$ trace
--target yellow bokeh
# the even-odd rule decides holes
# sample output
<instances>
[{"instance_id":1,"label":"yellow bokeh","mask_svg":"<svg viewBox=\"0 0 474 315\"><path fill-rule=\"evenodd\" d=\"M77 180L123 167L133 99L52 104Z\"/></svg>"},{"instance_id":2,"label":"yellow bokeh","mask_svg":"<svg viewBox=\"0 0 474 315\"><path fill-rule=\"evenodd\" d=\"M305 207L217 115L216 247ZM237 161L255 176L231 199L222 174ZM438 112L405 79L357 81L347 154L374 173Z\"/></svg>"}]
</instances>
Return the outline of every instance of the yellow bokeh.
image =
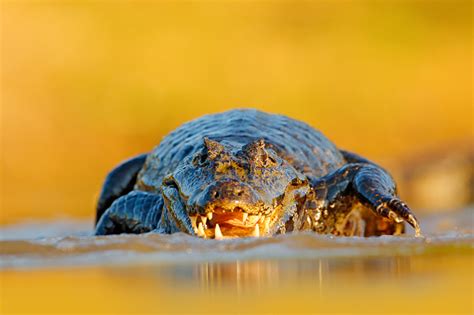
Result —
<instances>
[{"instance_id":1,"label":"yellow bokeh","mask_svg":"<svg viewBox=\"0 0 474 315\"><path fill-rule=\"evenodd\" d=\"M2 155L2 204L0 224L29 218L68 216L94 217L94 202L106 172L122 159L151 149L167 133L180 124L203 114L239 107L254 107L271 112L282 113L303 120L320 129L339 146L355 151L377 161L392 159L442 143L472 137L472 3L467 1L138 1L2 1L1 101Z\"/></svg>"}]
</instances>

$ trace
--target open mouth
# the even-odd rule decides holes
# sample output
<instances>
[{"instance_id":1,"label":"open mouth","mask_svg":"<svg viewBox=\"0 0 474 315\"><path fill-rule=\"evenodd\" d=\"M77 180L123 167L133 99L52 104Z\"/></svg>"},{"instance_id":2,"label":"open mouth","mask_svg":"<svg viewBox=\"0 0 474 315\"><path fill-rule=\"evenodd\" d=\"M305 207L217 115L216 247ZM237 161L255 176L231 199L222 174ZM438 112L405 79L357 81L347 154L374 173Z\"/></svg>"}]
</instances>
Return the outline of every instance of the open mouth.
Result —
<instances>
[{"instance_id":1,"label":"open mouth","mask_svg":"<svg viewBox=\"0 0 474 315\"><path fill-rule=\"evenodd\" d=\"M190 207L190 211L187 211L195 235L202 238L216 239L220 239L242 237L258 237L276 234L281 234L286 233L287 227L287 223L294 219L298 211L302 210L302 201L307 193L309 188L306 184L302 185L290 185L283 194L272 200L271 205L261 202L249 204L242 202L236 202L236 200L221 200L217 202L206 205L204 209L200 208Z\"/></svg>"},{"instance_id":2,"label":"open mouth","mask_svg":"<svg viewBox=\"0 0 474 315\"><path fill-rule=\"evenodd\" d=\"M265 214L261 213L257 214L250 214L246 212L240 207L236 207L232 209L227 209L219 207L214 207L211 212L209 209L204 216L199 214L190 216L191 221L194 231L197 236L204 238L219 239L239 237L259 237L269 234L272 218L271 214Z\"/></svg>"}]
</instances>

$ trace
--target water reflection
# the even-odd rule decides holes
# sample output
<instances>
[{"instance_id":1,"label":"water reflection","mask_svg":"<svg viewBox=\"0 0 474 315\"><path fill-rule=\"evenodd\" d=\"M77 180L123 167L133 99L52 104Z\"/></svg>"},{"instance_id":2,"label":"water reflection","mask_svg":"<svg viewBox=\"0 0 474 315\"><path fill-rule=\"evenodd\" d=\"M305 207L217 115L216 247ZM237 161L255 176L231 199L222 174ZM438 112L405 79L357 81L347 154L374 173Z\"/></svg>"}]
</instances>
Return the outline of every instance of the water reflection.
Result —
<instances>
[{"instance_id":1,"label":"water reflection","mask_svg":"<svg viewBox=\"0 0 474 315\"><path fill-rule=\"evenodd\" d=\"M329 261L325 259L319 259L308 261L238 261L230 263L204 263L193 266L193 271L189 280L197 284L199 288L206 291L234 290L239 295L244 291L251 289L258 291L267 288L274 288L279 286L283 283L298 282L302 280L312 283L321 290L329 269Z\"/></svg>"},{"instance_id":2,"label":"water reflection","mask_svg":"<svg viewBox=\"0 0 474 315\"><path fill-rule=\"evenodd\" d=\"M393 278L410 271L410 259L406 257L389 257L387 258L373 258L361 259L357 258L337 259L294 260L282 261L238 261L231 263L204 263L193 267L192 278L188 280L198 282L201 288L209 290L218 290L224 288L233 287L238 291L250 288L261 289L269 287L276 287L282 284L304 283L321 288L328 282L344 276L363 279L373 278L378 275L388 275Z\"/></svg>"},{"instance_id":3,"label":"water reflection","mask_svg":"<svg viewBox=\"0 0 474 315\"><path fill-rule=\"evenodd\" d=\"M408 309L412 313L472 313L472 295L473 291L472 274L472 251L449 250L443 253L436 253L412 255L320 258L316 259L287 259L241 260L232 262L194 263L184 260L167 264L150 262L142 264L69 268L42 268L30 270L9 270L2 273L2 285L7 289L1 294L5 304L5 314L9 311L28 313L86 313L194 313L210 314L243 313L325 313L406 313Z\"/></svg>"},{"instance_id":4,"label":"water reflection","mask_svg":"<svg viewBox=\"0 0 474 315\"><path fill-rule=\"evenodd\" d=\"M310 259L298 260L259 260L224 262L210 262L194 264L187 264L162 267L148 267L154 269L153 273L159 277L176 284L180 284L197 288L206 291L232 290L238 293L249 290L255 290L259 291L268 288L273 288L283 285L294 285L298 283L309 285L322 292L325 286L345 279L349 281L365 281L369 282L380 277L387 279L396 279L412 273L411 262L412 258L405 256L394 256L390 257L359 257ZM149 270L144 270L145 274L150 274Z\"/></svg>"}]
</instances>

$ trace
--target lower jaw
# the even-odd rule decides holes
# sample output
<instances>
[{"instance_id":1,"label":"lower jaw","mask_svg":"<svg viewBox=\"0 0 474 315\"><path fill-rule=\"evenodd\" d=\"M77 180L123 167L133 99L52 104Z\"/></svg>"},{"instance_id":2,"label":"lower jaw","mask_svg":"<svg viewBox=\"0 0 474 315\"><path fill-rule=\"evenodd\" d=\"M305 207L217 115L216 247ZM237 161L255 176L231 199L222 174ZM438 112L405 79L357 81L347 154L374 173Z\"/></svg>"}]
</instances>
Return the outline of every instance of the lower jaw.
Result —
<instances>
[{"instance_id":1,"label":"lower jaw","mask_svg":"<svg viewBox=\"0 0 474 315\"><path fill-rule=\"evenodd\" d=\"M233 238L250 237L260 237L266 235L262 228L257 224L253 227L250 228L234 226L223 224L215 223L214 227L210 227L204 230L204 236L198 234L198 236L206 238L219 239Z\"/></svg>"}]
</instances>

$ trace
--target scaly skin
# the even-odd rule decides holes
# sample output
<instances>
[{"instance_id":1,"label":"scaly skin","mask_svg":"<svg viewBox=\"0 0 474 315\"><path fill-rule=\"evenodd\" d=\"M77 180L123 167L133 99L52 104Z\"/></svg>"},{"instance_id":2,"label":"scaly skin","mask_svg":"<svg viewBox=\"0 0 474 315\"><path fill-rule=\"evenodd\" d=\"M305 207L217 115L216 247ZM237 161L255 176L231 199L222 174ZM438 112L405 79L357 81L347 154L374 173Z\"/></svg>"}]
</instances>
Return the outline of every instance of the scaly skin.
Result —
<instances>
[{"instance_id":1,"label":"scaly skin","mask_svg":"<svg viewBox=\"0 0 474 315\"><path fill-rule=\"evenodd\" d=\"M299 230L310 230L324 234L365 236L404 233L404 220L414 227L418 236L420 232L418 222L410 210L397 196L395 183L387 171L367 160L354 154L338 149L318 131L303 123L284 116L268 114L254 110L234 110L228 112L205 116L185 124L168 135L145 159L143 155L127 161L116 168L108 176L98 204L96 235L146 232L167 233L182 232L206 238L221 239L227 237L264 236Z\"/></svg>"}]
</instances>

